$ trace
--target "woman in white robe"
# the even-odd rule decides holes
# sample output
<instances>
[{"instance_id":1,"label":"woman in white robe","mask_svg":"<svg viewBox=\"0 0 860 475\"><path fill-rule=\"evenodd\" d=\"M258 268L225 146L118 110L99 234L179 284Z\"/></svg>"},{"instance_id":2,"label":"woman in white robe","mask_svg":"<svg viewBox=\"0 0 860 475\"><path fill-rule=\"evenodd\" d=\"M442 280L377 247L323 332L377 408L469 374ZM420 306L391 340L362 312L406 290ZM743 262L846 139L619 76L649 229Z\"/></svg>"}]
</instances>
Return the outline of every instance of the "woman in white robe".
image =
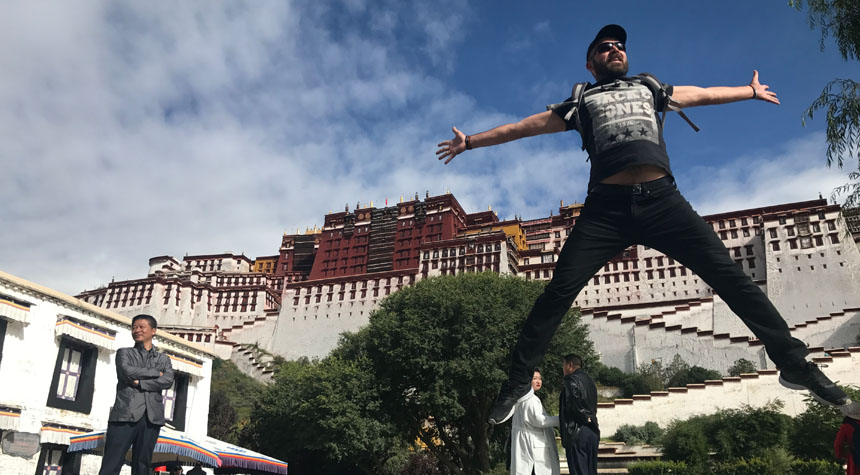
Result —
<instances>
[{"instance_id":1,"label":"woman in white robe","mask_svg":"<svg viewBox=\"0 0 860 475\"><path fill-rule=\"evenodd\" d=\"M553 427L559 427L558 416L548 416L543 408L540 400L534 393L541 387L542 382L539 370L535 370L531 390L516 403L512 420L511 445L511 456L510 475L560 475L559 460Z\"/></svg>"}]
</instances>

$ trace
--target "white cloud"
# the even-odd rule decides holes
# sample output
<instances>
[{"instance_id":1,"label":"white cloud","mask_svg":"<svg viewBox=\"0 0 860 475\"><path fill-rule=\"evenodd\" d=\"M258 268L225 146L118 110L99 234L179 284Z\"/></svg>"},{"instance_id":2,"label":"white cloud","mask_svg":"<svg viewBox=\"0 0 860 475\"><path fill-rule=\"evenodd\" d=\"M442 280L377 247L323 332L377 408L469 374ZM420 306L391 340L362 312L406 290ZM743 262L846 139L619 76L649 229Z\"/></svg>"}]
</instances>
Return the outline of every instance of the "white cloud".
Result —
<instances>
[{"instance_id":1,"label":"white cloud","mask_svg":"<svg viewBox=\"0 0 860 475\"><path fill-rule=\"evenodd\" d=\"M252 257L276 254L282 232L322 224L323 215L346 204L395 202L402 195L453 192L468 212L492 206L503 217L537 218L557 209L559 200L581 199L589 173L576 136L542 137L464 155L445 167L432 154L449 132L436 124L455 124L471 132L518 119L484 108L446 83L444 75L454 64L468 7L452 0L441 4L389 1L352 1L339 10L323 2L210 2L152 3L6 1L0 7L0 123L5 138L0 143L0 269L71 294L117 279L142 278L150 256L236 251ZM693 195L708 196L716 190L760 189L762 205L785 201L794 185L781 195L738 172L724 174L721 188L694 176ZM754 168L749 162L797 158L786 150L783 156L744 159L745 173L789 174L784 166ZM723 192L724 201L707 201L716 212L739 207ZM818 179L811 164L803 185Z\"/></svg>"},{"instance_id":2,"label":"white cloud","mask_svg":"<svg viewBox=\"0 0 860 475\"><path fill-rule=\"evenodd\" d=\"M813 133L790 141L772 149L764 149L730 160L718 167L694 167L676 175L682 191L701 214L707 214L816 199L820 194L828 200L833 189L847 181L846 173L836 168L826 168L824 157L825 145L823 133Z\"/></svg>"}]
</instances>

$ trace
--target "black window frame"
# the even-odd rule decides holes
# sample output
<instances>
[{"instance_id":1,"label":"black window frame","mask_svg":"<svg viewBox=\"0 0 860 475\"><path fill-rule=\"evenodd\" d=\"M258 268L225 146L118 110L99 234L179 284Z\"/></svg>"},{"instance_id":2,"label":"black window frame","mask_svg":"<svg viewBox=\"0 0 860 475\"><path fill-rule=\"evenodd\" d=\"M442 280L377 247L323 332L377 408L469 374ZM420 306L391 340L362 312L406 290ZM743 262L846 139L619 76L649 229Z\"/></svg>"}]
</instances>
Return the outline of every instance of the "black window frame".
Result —
<instances>
[{"instance_id":1,"label":"black window frame","mask_svg":"<svg viewBox=\"0 0 860 475\"><path fill-rule=\"evenodd\" d=\"M185 431L187 409L188 389L190 384L191 376L182 372L174 371L174 377L176 392L174 401L173 418L168 421L177 431Z\"/></svg>"},{"instance_id":2,"label":"black window frame","mask_svg":"<svg viewBox=\"0 0 860 475\"><path fill-rule=\"evenodd\" d=\"M91 414L98 355L98 348L65 335L60 340L58 351L46 405L50 407L88 414ZM81 352L81 370L76 397L74 401L61 398L56 395L61 366L66 348L77 350Z\"/></svg>"},{"instance_id":3,"label":"black window frame","mask_svg":"<svg viewBox=\"0 0 860 475\"><path fill-rule=\"evenodd\" d=\"M79 475L81 472L81 452L69 453L67 445L46 443L41 445L39 458L36 466L35 475L44 475L44 464L49 450L58 450L62 451L61 464L61 473L64 475Z\"/></svg>"}]
</instances>

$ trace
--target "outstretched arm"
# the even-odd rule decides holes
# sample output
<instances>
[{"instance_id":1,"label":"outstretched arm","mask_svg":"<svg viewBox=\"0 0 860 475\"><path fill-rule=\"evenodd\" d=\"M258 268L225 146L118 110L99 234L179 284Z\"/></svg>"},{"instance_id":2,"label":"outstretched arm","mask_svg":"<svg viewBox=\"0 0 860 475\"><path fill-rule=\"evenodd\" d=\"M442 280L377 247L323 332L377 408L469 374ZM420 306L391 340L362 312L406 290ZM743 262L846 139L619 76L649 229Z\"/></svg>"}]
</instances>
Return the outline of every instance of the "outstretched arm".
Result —
<instances>
[{"instance_id":1,"label":"outstretched arm","mask_svg":"<svg viewBox=\"0 0 860 475\"><path fill-rule=\"evenodd\" d=\"M675 86L672 97L675 101L679 103L679 107L684 108L707 105L723 104L751 99L756 99L776 104L780 104L775 92L769 91L769 86L760 84L758 71L754 70L752 79L748 85L733 87L709 87L705 88L693 86Z\"/></svg>"},{"instance_id":2,"label":"outstretched arm","mask_svg":"<svg viewBox=\"0 0 860 475\"><path fill-rule=\"evenodd\" d=\"M537 135L565 131L564 121L550 110L529 116L515 123L506 124L478 134L468 136L472 148L492 146L523 138ZM453 127L454 139L444 141L438 144L437 156L439 160L446 159L444 163L448 164L455 156L467 150L466 135L455 127Z\"/></svg>"}]
</instances>

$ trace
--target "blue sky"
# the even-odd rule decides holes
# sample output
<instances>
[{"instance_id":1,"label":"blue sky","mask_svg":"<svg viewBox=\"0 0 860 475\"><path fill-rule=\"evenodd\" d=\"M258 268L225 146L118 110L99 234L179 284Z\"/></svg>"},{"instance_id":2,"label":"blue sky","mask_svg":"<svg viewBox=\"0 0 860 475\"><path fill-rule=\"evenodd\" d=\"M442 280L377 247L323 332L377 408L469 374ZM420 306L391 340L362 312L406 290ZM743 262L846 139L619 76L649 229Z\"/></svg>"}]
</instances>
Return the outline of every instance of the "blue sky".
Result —
<instances>
[{"instance_id":1,"label":"blue sky","mask_svg":"<svg viewBox=\"0 0 860 475\"><path fill-rule=\"evenodd\" d=\"M702 131L695 134L679 117L669 117L665 137L681 189L702 214L814 198L844 182L844 172L824 168L823 119L801 126L801 114L830 78L857 78L858 64L844 62L830 41L821 53L818 32L808 28L806 15L787 6L786 1L742 2L435 1L247 2L51 2L11 0L0 4L0 123L5 137L0 143L0 224L0 269L68 293L145 275L148 257L235 251L253 257L277 253L281 234L320 224L326 211L418 194L453 192L469 212L496 209L501 218L545 216L560 203L584 200L588 170L575 133L545 136L464 154L446 167L435 160L436 143L449 137L452 124L470 134L524 117L566 97L573 82L591 79L584 67L584 48L603 24L619 23L627 27L631 72L651 72L667 83L702 86L747 84L754 68L779 95L782 106L748 102L688 111Z\"/></svg>"}]
</instances>

